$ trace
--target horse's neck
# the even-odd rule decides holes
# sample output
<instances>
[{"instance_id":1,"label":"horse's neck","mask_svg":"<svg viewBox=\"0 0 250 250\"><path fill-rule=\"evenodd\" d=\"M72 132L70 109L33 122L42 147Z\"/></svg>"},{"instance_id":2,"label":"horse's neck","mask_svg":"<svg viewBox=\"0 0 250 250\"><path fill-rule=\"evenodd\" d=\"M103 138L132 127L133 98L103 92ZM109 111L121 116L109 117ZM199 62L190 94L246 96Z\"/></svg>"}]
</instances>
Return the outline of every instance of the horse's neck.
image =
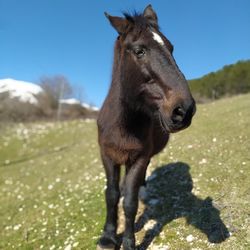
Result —
<instances>
[{"instance_id":1,"label":"horse's neck","mask_svg":"<svg viewBox=\"0 0 250 250\"><path fill-rule=\"evenodd\" d=\"M126 77L121 77L122 71L121 73L120 50L120 44L118 39L115 44L114 51L113 69L112 72L112 80L107 99L109 108L112 109L113 113L117 114L113 117L115 121L122 124L120 125L125 125L126 123L130 123L136 116L139 112L135 110L133 106L133 100L128 99L128 94L126 90L121 86L128 86L131 84L123 81L126 81Z\"/></svg>"}]
</instances>

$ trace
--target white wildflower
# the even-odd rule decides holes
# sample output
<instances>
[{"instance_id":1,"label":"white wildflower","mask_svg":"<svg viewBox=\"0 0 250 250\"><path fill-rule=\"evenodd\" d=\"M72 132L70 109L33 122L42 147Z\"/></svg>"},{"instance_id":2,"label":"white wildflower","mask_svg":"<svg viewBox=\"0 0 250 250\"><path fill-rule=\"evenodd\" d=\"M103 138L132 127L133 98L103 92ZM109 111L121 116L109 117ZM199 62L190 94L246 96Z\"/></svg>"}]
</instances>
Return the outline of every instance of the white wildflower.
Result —
<instances>
[{"instance_id":1,"label":"white wildflower","mask_svg":"<svg viewBox=\"0 0 250 250\"><path fill-rule=\"evenodd\" d=\"M72 248L71 244L67 245L64 249L65 250L71 250Z\"/></svg>"},{"instance_id":2,"label":"white wildflower","mask_svg":"<svg viewBox=\"0 0 250 250\"><path fill-rule=\"evenodd\" d=\"M56 182L60 182L62 180L59 178L60 177L56 178Z\"/></svg>"},{"instance_id":3,"label":"white wildflower","mask_svg":"<svg viewBox=\"0 0 250 250\"><path fill-rule=\"evenodd\" d=\"M206 164L207 163L207 159L203 158L199 163L200 164Z\"/></svg>"},{"instance_id":4,"label":"white wildflower","mask_svg":"<svg viewBox=\"0 0 250 250\"><path fill-rule=\"evenodd\" d=\"M79 244L79 242L75 242L73 245L73 247L77 247Z\"/></svg>"},{"instance_id":5,"label":"white wildflower","mask_svg":"<svg viewBox=\"0 0 250 250\"><path fill-rule=\"evenodd\" d=\"M16 231L20 229L21 228L21 224L18 224L16 225L12 228Z\"/></svg>"},{"instance_id":6,"label":"white wildflower","mask_svg":"<svg viewBox=\"0 0 250 250\"><path fill-rule=\"evenodd\" d=\"M187 236L186 239L187 242L192 242L194 240L194 236L190 234L190 235Z\"/></svg>"},{"instance_id":7,"label":"white wildflower","mask_svg":"<svg viewBox=\"0 0 250 250\"><path fill-rule=\"evenodd\" d=\"M54 204L49 204L48 208L49 207L51 209L55 208L54 207Z\"/></svg>"},{"instance_id":8,"label":"white wildflower","mask_svg":"<svg viewBox=\"0 0 250 250\"><path fill-rule=\"evenodd\" d=\"M6 165L10 164L10 160L5 160L5 165Z\"/></svg>"}]
</instances>

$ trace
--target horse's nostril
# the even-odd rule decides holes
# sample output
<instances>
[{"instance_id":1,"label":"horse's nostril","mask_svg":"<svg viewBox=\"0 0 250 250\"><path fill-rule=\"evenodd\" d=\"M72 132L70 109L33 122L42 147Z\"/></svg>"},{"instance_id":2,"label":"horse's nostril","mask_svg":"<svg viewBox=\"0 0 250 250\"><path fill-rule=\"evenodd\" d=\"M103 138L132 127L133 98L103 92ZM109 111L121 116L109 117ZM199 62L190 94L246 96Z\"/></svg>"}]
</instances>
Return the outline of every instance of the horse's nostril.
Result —
<instances>
[{"instance_id":1,"label":"horse's nostril","mask_svg":"<svg viewBox=\"0 0 250 250\"><path fill-rule=\"evenodd\" d=\"M172 118L173 123L178 123L183 121L186 113L184 109L183 108L179 106L180 107L177 107L173 110L171 120Z\"/></svg>"}]
</instances>

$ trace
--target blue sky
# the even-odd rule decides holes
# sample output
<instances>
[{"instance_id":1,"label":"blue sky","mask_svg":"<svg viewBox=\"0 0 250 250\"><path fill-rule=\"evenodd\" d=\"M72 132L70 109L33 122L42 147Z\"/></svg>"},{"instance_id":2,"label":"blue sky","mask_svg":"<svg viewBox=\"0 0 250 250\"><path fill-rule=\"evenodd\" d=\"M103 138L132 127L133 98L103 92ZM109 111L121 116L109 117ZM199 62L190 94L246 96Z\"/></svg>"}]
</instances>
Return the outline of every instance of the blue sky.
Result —
<instances>
[{"instance_id":1,"label":"blue sky","mask_svg":"<svg viewBox=\"0 0 250 250\"><path fill-rule=\"evenodd\" d=\"M74 0L0 0L0 78L12 78L36 83L42 75L51 76L58 74L64 74L78 91L84 90L86 102L91 102L100 107L106 95L110 83L113 53L113 44L117 34L110 25L103 14L104 10L113 15L120 15L122 11L143 11L144 7L150 3L158 14L159 22L162 31L175 46L174 55L178 65L188 79L196 78L239 60L250 59L250 0L170 0L146 1L90 0L92 1Z\"/></svg>"}]
</instances>

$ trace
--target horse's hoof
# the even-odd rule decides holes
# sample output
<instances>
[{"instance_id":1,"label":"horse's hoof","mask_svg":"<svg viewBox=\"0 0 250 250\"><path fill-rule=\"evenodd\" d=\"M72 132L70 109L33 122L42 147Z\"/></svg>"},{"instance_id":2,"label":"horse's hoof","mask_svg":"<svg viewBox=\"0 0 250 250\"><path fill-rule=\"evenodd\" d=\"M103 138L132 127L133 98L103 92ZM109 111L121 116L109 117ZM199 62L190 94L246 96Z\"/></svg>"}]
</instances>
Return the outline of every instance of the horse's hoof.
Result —
<instances>
[{"instance_id":1,"label":"horse's hoof","mask_svg":"<svg viewBox=\"0 0 250 250\"><path fill-rule=\"evenodd\" d=\"M116 248L116 244L115 240L111 239L107 237L103 236L104 237L101 237L97 245L97 250L115 250Z\"/></svg>"}]
</instances>

